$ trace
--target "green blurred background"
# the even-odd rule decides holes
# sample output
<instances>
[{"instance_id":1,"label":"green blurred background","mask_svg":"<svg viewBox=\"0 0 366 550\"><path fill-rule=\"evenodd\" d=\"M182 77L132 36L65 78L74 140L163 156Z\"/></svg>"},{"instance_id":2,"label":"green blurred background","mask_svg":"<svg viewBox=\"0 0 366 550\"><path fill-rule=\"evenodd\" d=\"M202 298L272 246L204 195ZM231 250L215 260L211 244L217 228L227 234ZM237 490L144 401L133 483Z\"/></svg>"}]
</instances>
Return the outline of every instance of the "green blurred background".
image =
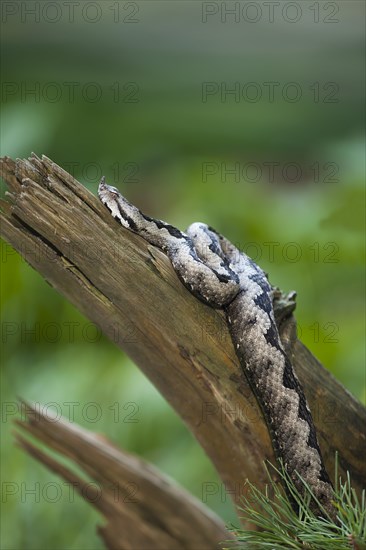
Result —
<instances>
[{"instance_id":1,"label":"green blurred background","mask_svg":"<svg viewBox=\"0 0 366 550\"><path fill-rule=\"evenodd\" d=\"M214 226L256 259L270 275L271 282L286 290L298 290L297 316L301 338L314 354L358 399L365 400L363 280L364 230L364 2L168 2L151 0L139 2L2 2L2 109L1 154L25 158L33 151L45 154L72 173L95 193L102 173L140 208L181 228L198 219ZM16 395L51 406L68 417L73 406L73 420L114 440L119 445L145 458L185 486L227 521L235 520L233 509L211 465L185 426L133 364L36 273L4 242L2 248L2 505L4 514L1 537L3 549L95 549L103 547L94 530L95 521L103 521L78 497L72 498L61 481L13 446L12 422L16 417ZM204 487L211 482L216 494L206 497Z\"/></svg>"}]
</instances>

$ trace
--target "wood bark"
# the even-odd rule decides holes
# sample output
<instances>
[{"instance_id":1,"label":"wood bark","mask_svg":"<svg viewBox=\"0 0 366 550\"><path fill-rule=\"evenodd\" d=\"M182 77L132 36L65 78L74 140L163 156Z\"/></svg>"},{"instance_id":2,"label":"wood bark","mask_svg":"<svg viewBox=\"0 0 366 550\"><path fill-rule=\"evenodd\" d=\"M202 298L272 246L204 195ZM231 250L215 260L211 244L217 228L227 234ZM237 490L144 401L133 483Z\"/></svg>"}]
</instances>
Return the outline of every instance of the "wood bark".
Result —
<instances>
[{"instance_id":1,"label":"wood bark","mask_svg":"<svg viewBox=\"0 0 366 550\"><path fill-rule=\"evenodd\" d=\"M262 489L267 479L262 460L274 461L270 438L259 408L237 360L222 312L209 308L193 297L179 281L166 256L141 238L125 229L113 219L100 201L69 174L46 157L39 158L34 155L27 160L2 159L2 171L9 188L9 201L2 201L2 235L52 286L72 303L128 354L179 414L210 457L236 504L244 491L247 478ZM279 294L276 311L280 331L310 404L328 472L333 473L335 450L339 452L340 474L350 471L355 489L359 491L366 485L365 442L366 409L315 359L307 348L293 336L292 298Z\"/></svg>"},{"instance_id":2,"label":"wood bark","mask_svg":"<svg viewBox=\"0 0 366 550\"><path fill-rule=\"evenodd\" d=\"M173 550L190 549L209 550L221 548L224 541L233 541L233 535L228 533L223 522L199 501L151 465L130 453L117 448L106 439L54 415L47 410L22 401L22 419L17 425L51 449L60 453L82 467L88 479L84 479L41 450L28 439L17 433L16 438L18 444L28 453L51 470L62 477L69 485L100 512L107 520L106 525L97 528L108 549L131 550L141 549L162 550Z\"/></svg>"}]
</instances>

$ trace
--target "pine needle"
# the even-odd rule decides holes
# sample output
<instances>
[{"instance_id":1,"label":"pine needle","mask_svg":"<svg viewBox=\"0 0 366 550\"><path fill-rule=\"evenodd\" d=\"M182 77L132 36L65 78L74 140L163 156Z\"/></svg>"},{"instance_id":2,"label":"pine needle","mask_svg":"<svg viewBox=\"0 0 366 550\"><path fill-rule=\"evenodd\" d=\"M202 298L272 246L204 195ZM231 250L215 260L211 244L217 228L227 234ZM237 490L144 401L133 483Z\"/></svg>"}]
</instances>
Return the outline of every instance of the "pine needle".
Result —
<instances>
[{"instance_id":1,"label":"pine needle","mask_svg":"<svg viewBox=\"0 0 366 550\"><path fill-rule=\"evenodd\" d=\"M236 535L238 543L227 543L226 549L235 547L245 550L256 550L265 549L278 550L282 549L337 550L366 550L366 501L364 489L360 500L352 487L349 472L345 481L338 477L338 458L336 455L334 502L337 519L333 522L319 502L318 507L325 517L316 516L309 508L309 502L316 499L307 483L299 476L301 482L303 486L303 495L299 492L281 462L279 468L270 465L279 477L298 507L298 513L294 512L288 497L275 481L266 466L269 483L263 493L248 481L246 485L248 490L242 498L242 505L240 509L243 513L243 519L257 526L259 531L244 530L233 525L227 528ZM273 496L269 496L269 486L272 490Z\"/></svg>"}]
</instances>

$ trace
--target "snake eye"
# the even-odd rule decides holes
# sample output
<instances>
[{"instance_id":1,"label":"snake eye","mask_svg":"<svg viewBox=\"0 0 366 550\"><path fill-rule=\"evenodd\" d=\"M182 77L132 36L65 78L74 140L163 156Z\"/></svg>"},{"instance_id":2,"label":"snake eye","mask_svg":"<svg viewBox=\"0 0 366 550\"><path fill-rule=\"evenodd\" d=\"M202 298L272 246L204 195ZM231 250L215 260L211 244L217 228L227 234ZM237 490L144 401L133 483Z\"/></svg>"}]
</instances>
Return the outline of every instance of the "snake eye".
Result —
<instances>
[{"instance_id":1,"label":"snake eye","mask_svg":"<svg viewBox=\"0 0 366 550\"><path fill-rule=\"evenodd\" d=\"M103 176L100 182L98 190L99 193L108 192L114 194L119 194L119 192L117 188L106 184L105 177Z\"/></svg>"}]
</instances>

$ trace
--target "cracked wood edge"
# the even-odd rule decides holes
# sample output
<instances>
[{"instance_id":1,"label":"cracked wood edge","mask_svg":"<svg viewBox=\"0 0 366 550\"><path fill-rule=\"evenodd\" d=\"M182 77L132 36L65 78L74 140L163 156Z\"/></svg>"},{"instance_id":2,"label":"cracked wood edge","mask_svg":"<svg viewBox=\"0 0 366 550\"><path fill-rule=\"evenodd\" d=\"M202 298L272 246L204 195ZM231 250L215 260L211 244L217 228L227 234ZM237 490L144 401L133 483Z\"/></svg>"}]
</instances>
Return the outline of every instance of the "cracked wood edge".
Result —
<instances>
[{"instance_id":1,"label":"cracked wood edge","mask_svg":"<svg viewBox=\"0 0 366 550\"><path fill-rule=\"evenodd\" d=\"M234 501L238 504L248 478L261 489L267 480L262 460L274 460L270 439L259 408L238 363L222 313L209 308L194 298L179 281L166 256L139 237L120 226L97 199L69 174L46 157L33 155L27 160L2 159L3 176L9 187L9 202L2 202L2 235L51 285L71 302L131 357L182 418L208 454ZM293 340L291 348L292 360L312 409L326 465L332 478L335 450L339 452L340 474L349 469L356 491L365 486L366 468L364 464L366 409L337 382L299 341ZM280 329L283 338L287 322Z\"/></svg>"},{"instance_id":2,"label":"cracked wood edge","mask_svg":"<svg viewBox=\"0 0 366 550\"><path fill-rule=\"evenodd\" d=\"M16 432L16 443L34 458L69 483L72 490L78 493L101 513L107 520L105 525L97 527L99 534L109 549L132 550L139 548L148 548L154 550L176 550L191 549L210 550L222 548L223 541L233 541L235 536L227 531L223 521L196 499L149 463L126 451L117 448L104 437L99 436L56 415L45 408L21 401L21 419L15 422L27 436L35 438L49 449L60 453L81 467L86 475L84 479L74 473L71 467L63 465L40 449L21 433Z\"/></svg>"}]
</instances>

